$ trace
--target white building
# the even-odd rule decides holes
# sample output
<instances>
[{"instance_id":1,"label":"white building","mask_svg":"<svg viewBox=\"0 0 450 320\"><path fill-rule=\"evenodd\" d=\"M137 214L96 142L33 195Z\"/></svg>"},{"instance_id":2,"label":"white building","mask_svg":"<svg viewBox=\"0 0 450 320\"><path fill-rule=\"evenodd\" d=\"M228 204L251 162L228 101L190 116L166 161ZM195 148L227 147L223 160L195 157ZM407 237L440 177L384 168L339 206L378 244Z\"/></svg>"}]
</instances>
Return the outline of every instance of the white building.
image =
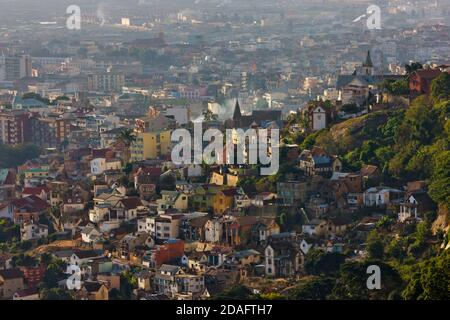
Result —
<instances>
[{"instance_id":1,"label":"white building","mask_svg":"<svg viewBox=\"0 0 450 320\"><path fill-rule=\"evenodd\" d=\"M312 111L312 130L314 131L318 131L326 128L327 124L326 119L326 112L322 107L318 106Z\"/></svg>"},{"instance_id":2,"label":"white building","mask_svg":"<svg viewBox=\"0 0 450 320\"><path fill-rule=\"evenodd\" d=\"M102 174L104 171L109 170L120 170L121 168L121 160L117 159L96 158L91 161L91 174L96 175Z\"/></svg>"},{"instance_id":3,"label":"white building","mask_svg":"<svg viewBox=\"0 0 450 320\"><path fill-rule=\"evenodd\" d=\"M25 223L20 227L21 239L23 241L37 239L43 238L48 236L48 226L40 224L30 223Z\"/></svg>"},{"instance_id":4,"label":"white building","mask_svg":"<svg viewBox=\"0 0 450 320\"><path fill-rule=\"evenodd\" d=\"M190 111L188 107L184 106L174 106L176 107L171 107L166 109L166 116L173 116L178 125L184 125L189 123L190 119Z\"/></svg>"},{"instance_id":5,"label":"white building","mask_svg":"<svg viewBox=\"0 0 450 320\"><path fill-rule=\"evenodd\" d=\"M180 228L181 222L183 215L178 214L172 215L166 214L162 214L157 216L143 218L138 221L138 232L146 232L150 234L153 238L162 240L175 239L179 238Z\"/></svg>"},{"instance_id":6,"label":"white building","mask_svg":"<svg viewBox=\"0 0 450 320\"><path fill-rule=\"evenodd\" d=\"M215 243L219 242L222 234L222 226L221 222L217 219L211 219L206 222L205 227L205 241L208 242Z\"/></svg>"},{"instance_id":7,"label":"white building","mask_svg":"<svg viewBox=\"0 0 450 320\"><path fill-rule=\"evenodd\" d=\"M366 190L363 195L364 201L364 206L375 206L380 207L385 206L391 203L392 201L400 199L403 193L399 190L391 188L373 187Z\"/></svg>"}]
</instances>

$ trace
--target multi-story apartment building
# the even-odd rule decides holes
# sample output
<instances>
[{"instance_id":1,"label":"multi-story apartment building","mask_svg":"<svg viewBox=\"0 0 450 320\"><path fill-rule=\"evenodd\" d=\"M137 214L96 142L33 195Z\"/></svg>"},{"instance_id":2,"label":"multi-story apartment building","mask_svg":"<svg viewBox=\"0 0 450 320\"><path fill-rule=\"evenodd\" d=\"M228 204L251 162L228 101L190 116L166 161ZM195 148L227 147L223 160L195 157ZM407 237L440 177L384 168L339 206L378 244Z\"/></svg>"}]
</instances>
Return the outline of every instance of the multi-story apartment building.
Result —
<instances>
[{"instance_id":1,"label":"multi-story apartment building","mask_svg":"<svg viewBox=\"0 0 450 320\"><path fill-rule=\"evenodd\" d=\"M88 91L114 92L118 92L122 91L122 87L124 87L125 83L125 77L124 73L114 72L103 72L99 73L95 73L88 75Z\"/></svg>"},{"instance_id":2,"label":"multi-story apartment building","mask_svg":"<svg viewBox=\"0 0 450 320\"><path fill-rule=\"evenodd\" d=\"M171 150L171 130L164 130L166 131L149 132L137 133L135 143L131 147L131 161L140 161L148 159L157 159L170 154Z\"/></svg>"},{"instance_id":3,"label":"multi-story apartment building","mask_svg":"<svg viewBox=\"0 0 450 320\"><path fill-rule=\"evenodd\" d=\"M16 110L6 111L0 112L0 141L5 144L12 145L16 145L27 142L31 141L31 137L30 116L29 112L22 110Z\"/></svg>"},{"instance_id":4,"label":"multi-story apartment building","mask_svg":"<svg viewBox=\"0 0 450 320\"><path fill-rule=\"evenodd\" d=\"M0 75L3 79L0 78L0 80L12 81L20 79L26 77L30 77L32 74L32 68L31 57L27 55L21 56L10 56L0 57L0 66L3 71Z\"/></svg>"},{"instance_id":5,"label":"multi-story apartment building","mask_svg":"<svg viewBox=\"0 0 450 320\"><path fill-rule=\"evenodd\" d=\"M39 117L32 117L31 120L31 127L32 137L31 141L36 145L43 147L56 147L60 146L63 141L67 138L70 132L70 122L69 120L56 117L47 117L43 118Z\"/></svg>"}]
</instances>

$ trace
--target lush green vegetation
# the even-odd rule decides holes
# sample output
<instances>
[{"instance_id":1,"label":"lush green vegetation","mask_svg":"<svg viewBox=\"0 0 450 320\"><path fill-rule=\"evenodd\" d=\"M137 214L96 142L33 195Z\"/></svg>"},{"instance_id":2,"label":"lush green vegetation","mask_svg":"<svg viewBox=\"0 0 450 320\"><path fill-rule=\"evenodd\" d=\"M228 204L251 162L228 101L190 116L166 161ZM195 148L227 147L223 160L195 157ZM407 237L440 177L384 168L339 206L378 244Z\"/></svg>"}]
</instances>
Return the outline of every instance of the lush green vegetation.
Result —
<instances>
[{"instance_id":1,"label":"lush green vegetation","mask_svg":"<svg viewBox=\"0 0 450 320\"><path fill-rule=\"evenodd\" d=\"M32 144L25 144L14 147L6 145L0 143L0 168L12 168L21 165L27 161L38 157L41 152L40 148Z\"/></svg>"}]
</instances>

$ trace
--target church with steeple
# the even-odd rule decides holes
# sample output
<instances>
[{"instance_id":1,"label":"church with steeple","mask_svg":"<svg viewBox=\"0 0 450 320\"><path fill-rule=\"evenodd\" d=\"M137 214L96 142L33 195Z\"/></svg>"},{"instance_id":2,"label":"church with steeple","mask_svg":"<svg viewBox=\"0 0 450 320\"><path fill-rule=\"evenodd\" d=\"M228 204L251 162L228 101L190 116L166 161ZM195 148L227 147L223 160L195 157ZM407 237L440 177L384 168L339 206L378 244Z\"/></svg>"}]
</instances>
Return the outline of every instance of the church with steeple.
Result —
<instances>
[{"instance_id":1,"label":"church with steeple","mask_svg":"<svg viewBox=\"0 0 450 320\"><path fill-rule=\"evenodd\" d=\"M371 76L374 74L373 69L374 69L371 57L370 50L367 53L366 59L361 68L361 74L365 75L369 75Z\"/></svg>"},{"instance_id":2,"label":"church with steeple","mask_svg":"<svg viewBox=\"0 0 450 320\"><path fill-rule=\"evenodd\" d=\"M227 128L239 128L246 129L252 127L261 127L263 128L272 123L277 123L275 124L280 125L282 118L282 114L281 110L273 110L269 109L259 110L253 110L252 115L243 115L241 110L240 105L238 100L236 100L233 116L227 123Z\"/></svg>"},{"instance_id":3,"label":"church with steeple","mask_svg":"<svg viewBox=\"0 0 450 320\"><path fill-rule=\"evenodd\" d=\"M343 103L341 104L355 103L359 105L366 103L369 92L371 88L375 88L378 84L387 79L399 80L402 76L394 75L375 74L373 62L371 56L370 49L367 53L365 61L350 75L347 74L339 75L337 80L336 87L339 93L339 100Z\"/></svg>"}]
</instances>

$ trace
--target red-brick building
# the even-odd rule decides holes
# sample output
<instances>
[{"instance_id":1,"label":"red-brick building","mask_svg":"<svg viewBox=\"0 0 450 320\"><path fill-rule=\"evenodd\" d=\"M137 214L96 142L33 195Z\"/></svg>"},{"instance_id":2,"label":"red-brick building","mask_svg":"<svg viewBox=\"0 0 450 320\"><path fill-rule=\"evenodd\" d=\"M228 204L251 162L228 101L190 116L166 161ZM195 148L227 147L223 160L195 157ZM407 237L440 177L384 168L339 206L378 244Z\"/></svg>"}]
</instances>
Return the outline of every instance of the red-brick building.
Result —
<instances>
[{"instance_id":1,"label":"red-brick building","mask_svg":"<svg viewBox=\"0 0 450 320\"><path fill-rule=\"evenodd\" d=\"M422 69L414 72L410 75L409 83L410 95L412 96L424 94L429 94L431 91L431 82L441 74L441 69Z\"/></svg>"},{"instance_id":2,"label":"red-brick building","mask_svg":"<svg viewBox=\"0 0 450 320\"><path fill-rule=\"evenodd\" d=\"M31 141L31 135L30 115L28 111L22 110L12 110L0 112L0 141L5 144L12 145L16 145Z\"/></svg>"},{"instance_id":3,"label":"red-brick building","mask_svg":"<svg viewBox=\"0 0 450 320\"><path fill-rule=\"evenodd\" d=\"M39 265L41 266L34 267L30 267L30 266L26 267L22 267L19 269L23 272L24 278L24 282L27 284L28 288L33 288L37 287L40 282L42 282L43 278L44 278L45 272L46 269L44 265Z\"/></svg>"},{"instance_id":4,"label":"red-brick building","mask_svg":"<svg viewBox=\"0 0 450 320\"><path fill-rule=\"evenodd\" d=\"M184 241L176 239L171 239L163 244L156 247L156 249L152 250L150 258L150 262L154 267L159 268L163 264L168 263L178 258L181 258L184 254Z\"/></svg>"}]
</instances>

